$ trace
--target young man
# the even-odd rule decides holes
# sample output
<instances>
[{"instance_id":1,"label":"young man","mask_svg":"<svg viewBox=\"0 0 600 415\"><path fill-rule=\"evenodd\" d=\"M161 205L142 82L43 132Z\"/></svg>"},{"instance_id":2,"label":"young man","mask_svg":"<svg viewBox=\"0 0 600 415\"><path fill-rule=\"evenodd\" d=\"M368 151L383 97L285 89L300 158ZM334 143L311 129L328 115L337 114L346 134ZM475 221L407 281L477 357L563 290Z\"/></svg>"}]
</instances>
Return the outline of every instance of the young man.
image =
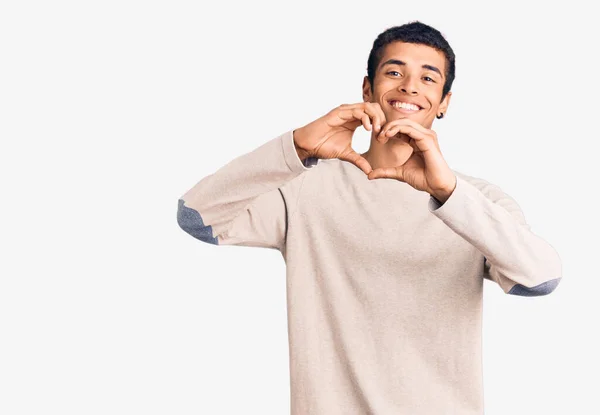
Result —
<instances>
[{"instance_id":1,"label":"young man","mask_svg":"<svg viewBox=\"0 0 600 415\"><path fill-rule=\"evenodd\" d=\"M562 263L555 249L531 231L517 203L496 185L451 169L442 157L435 132L430 129L435 118L443 118L449 105L455 65L453 51L439 31L417 21L382 32L375 41L368 60L368 74L363 81L363 103L340 106L306 126L282 134L249 153L239 157L197 183L179 199L178 222L181 228L199 240L218 245L240 245L278 249L286 262L288 321L292 415L483 414L481 335L483 280L495 281L505 293L523 296L545 295L553 291L562 277ZM361 125L372 133L370 149L360 155L351 148L352 133Z\"/></svg>"}]
</instances>

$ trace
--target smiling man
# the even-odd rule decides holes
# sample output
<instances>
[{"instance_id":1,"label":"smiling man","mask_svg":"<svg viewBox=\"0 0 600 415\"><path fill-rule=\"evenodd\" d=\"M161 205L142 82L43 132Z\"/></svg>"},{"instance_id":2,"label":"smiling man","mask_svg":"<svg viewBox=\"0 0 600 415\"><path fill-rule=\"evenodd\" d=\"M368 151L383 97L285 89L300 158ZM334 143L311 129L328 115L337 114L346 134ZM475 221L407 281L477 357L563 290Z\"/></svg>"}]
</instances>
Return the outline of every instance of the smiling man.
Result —
<instances>
[{"instance_id":1,"label":"smiling man","mask_svg":"<svg viewBox=\"0 0 600 415\"><path fill-rule=\"evenodd\" d=\"M484 279L495 283L507 294L529 297L551 294L562 277L561 260L552 246L531 231L518 204L496 185L451 169L443 158L432 123L447 114L454 75L454 53L439 31L418 21L389 29L377 37L369 57L362 102L340 105L311 123L273 138L250 153L244 154L198 182L178 200L178 222L181 228L197 239L215 245L238 245L278 249L286 264L286 278L292 415L484 414L481 337L482 327L482 298ZM371 147L362 156L351 148L353 132L361 125L371 133Z\"/></svg>"},{"instance_id":2,"label":"smiling man","mask_svg":"<svg viewBox=\"0 0 600 415\"><path fill-rule=\"evenodd\" d=\"M382 109L386 118L388 128L402 124L392 122L407 118L425 128L430 129L436 116L441 119L447 111L451 95L450 89L454 78L455 65L453 52L441 37L432 45L394 41L395 33L393 29L381 35L375 44L368 61L368 74L363 81L363 98L365 102L377 103ZM383 166L402 166L411 154L413 149L406 140L395 140L387 141L388 145L380 145L379 140L373 139L369 150L363 156L369 161L372 168ZM408 26L398 29L406 31L411 27L418 32L420 25ZM402 133L401 137L409 138ZM396 128L393 133L399 133Z\"/></svg>"}]
</instances>

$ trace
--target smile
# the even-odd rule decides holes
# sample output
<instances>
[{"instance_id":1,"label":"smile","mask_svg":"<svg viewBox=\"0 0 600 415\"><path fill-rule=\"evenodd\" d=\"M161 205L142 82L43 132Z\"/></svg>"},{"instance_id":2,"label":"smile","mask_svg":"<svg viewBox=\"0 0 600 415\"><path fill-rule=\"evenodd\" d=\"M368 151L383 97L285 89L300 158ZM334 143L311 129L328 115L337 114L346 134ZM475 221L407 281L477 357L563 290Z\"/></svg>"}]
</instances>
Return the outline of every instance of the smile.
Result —
<instances>
[{"instance_id":1,"label":"smile","mask_svg":"<svg viewBox=\"0 0 600 415\"><path fill-rule=\"evenodd\" d=\"M403 102L401 101L390 101L389 104L396 110L403 113L413 113L418 111L422 109L421 107L415 104Z\"/></svg>"}]
</instances>

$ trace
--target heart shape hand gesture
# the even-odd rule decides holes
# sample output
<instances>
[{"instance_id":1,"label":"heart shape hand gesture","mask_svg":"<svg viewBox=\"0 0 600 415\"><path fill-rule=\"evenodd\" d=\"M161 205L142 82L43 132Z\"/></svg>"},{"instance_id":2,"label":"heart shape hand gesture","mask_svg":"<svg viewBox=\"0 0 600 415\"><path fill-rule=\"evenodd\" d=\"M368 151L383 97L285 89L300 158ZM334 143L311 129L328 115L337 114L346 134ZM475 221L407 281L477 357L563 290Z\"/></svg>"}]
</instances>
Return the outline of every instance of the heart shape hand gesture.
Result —
<instances>
[{"instance_id":1,"label":"heart shape hand gesture","mask_svg":"<svg viewBox=\"0 0 600 415\"><path fill-rule=\"evenodd\" d=\"M443 202L449 197L456 185L456 176L443 158L435 131L426 128L411 119L403 118L386 123L377 136L377 140L381 143L385 143L391 139L408 143L413 149L413 153L405 163L399 166L384 167L373 170L368 174L368 179L387 178L393 178L411 185L415 189L427 192Z\"/></svg>"},{"instance_id":2,"label":"heart shape hand gesture","mask_svg":"<svg viewBox=\"0 0 600 415\"><path fill-rule=\"evenodd\" d=\"M453 191L456 185L456 177L442 156L435 132L407 118L395 120L386 123L386 117L378 103L364 102L355 104L344 104L332 110L322 117L293 132L295 146L300 158L313 157L324 159L337 158L352 163L368 175L368 179L392 178L406 183L418 190L427 192L443 203ZM378 168L374 170L366 159L352 148L351 143L354 132L361 124L368 131L378 132L377 139L380 143L386 143L389 139L405 141L414 149L412 155L403 165Z\"/></svg>"}]
</instances>

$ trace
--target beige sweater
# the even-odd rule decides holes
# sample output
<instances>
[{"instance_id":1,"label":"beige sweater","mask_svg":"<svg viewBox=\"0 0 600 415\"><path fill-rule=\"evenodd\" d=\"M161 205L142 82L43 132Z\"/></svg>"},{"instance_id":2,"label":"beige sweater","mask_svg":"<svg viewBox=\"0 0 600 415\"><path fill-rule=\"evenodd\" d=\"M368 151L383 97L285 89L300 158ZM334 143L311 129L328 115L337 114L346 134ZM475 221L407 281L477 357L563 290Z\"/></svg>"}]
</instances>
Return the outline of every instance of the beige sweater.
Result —
<instances>
[{"instance_id":1,"label":"beige sweater","mask_svg":"<svg viewBox=\"0 0 600 415\"><path fill-rule=\"evenodd\" d=\"M204 242L219 245L239 245L279 249L286 263L286 278L292 415L355 415L483 414L482 356L482 291L484 278L496 282L505 293L523 296L545 295L553 291L562 276L561 260L552 246L531 232L517 203L494 184L455 171L458 184L449 199L442 205L431 196L395 179L369 179L356 165L336 159L300 161L295 149L292 130L237 158L198 182L179 199L178 222L183 230Z\"/></svg>"}]
</instances>

